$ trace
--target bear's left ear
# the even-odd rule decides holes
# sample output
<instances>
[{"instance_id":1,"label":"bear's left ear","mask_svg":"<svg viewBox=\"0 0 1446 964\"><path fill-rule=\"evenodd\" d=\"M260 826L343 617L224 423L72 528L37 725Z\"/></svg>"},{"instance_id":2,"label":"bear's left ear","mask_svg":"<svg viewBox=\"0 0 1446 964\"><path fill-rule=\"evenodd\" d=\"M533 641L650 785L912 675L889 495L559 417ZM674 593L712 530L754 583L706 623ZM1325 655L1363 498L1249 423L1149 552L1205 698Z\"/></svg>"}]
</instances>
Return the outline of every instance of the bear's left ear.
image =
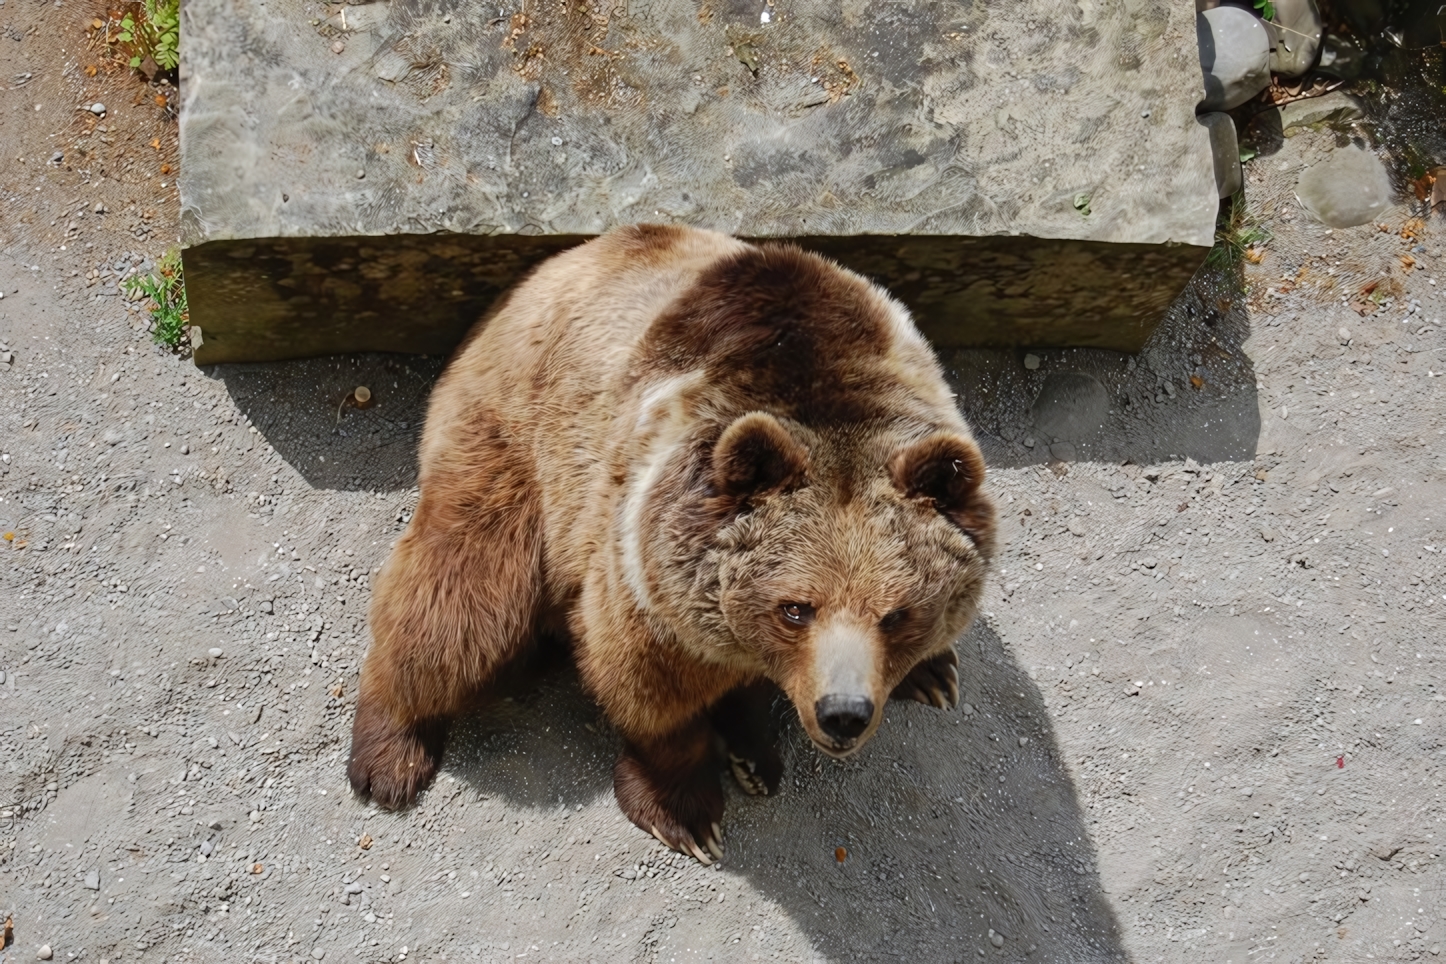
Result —
<instances>
[{"instance_id":1,"label":"bear's left ear","mask_svg":"<svg viewBox=\"0 0 1446 964\"><path fill-rule=\"evenodd\" d=\"M957 434L941 432L929 436L902 449L889 462L889 473L894 486L907 498L929 499L935 508L978 541L977 532L992 519L992 508L987 498L977 493L986 475L983 457L975 443Z\"/></svg>"},{"instance_id":2,"label":"bear's left ear","mask_svg":"<svg viewBox=\"0 0 1446 964\"><path fill-rule=\"evenodd\" d=\"M796 486L806 479L808 464L808 450L792 436L776 418L766 412L752 412L742 416L729 425L714 447L712 460L715 491L733 498L757 498Z\"/></svg>"}]
</instances>

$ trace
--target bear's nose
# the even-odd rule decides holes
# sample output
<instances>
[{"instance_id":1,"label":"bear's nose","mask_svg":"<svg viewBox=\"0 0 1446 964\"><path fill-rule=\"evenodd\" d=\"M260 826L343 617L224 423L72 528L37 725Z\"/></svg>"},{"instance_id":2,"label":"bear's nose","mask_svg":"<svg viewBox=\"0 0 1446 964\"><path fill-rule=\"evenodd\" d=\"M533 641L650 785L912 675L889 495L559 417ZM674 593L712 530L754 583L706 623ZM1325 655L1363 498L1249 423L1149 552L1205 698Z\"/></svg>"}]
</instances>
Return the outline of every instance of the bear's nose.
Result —
<instances>
[{"instance_id":1,"label":"bear's nose","mask_svg":"<svg viewBox=\"0 0 1446 964\"><path fill-rule=\"evenodd\" d=\"M845 744L857 737L868 727L874 712L874 703L864 696L831 694L819 699L815 705L815 714L821 728L830 738Z\"/></svg>"}]
</instances>

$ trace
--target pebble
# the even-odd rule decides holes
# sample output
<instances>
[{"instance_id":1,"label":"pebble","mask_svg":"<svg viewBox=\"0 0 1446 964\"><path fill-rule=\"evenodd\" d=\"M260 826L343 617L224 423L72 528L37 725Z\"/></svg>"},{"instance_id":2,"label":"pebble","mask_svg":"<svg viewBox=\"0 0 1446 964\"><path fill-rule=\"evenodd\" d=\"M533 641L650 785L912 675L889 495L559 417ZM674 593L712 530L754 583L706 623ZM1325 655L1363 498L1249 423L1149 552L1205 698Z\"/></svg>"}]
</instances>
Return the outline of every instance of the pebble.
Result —
<instances>
[{"instance_id":1,"label":"pebble","mask_svg":"<svg viewBox=\"0 0 1446 964\"><path fill-rule=\"evenodd\" d=\"M1267 542L1273 542L1276 537L1275 531L1269 527L1264 527L1260 530L1260 534L1263 540Z\"/></svg>"},{"instance_id":2,"label":"pebble","mask_svg":"<svg viewBox=\"0 0 1446 964\"><path fill-rule=\"evenodd\" d=\"M185 455L190 453L189 443L183 443L180 447L181 454Z\"/></svg>"},{"instance_id":3,"label":"pebble","mask_svg":"<svg viewBox=\"0 0 1446 964\"><path fill-rule=\"evenodd\" d=\"M100 102L95 102L87 107L86 109L98 116L106 113L106 106Z\"/></svg>"},{"instance_id":4,"label":"pebble","mask_svg":"<svg viewBox=\"0 0 1446 964\"><path fill-rule=\"evenodd\" d=\"M991 928L988 931L988 937L992 945L996 948L1002 948L1004 944L1005 940L1003 935L998 933Z\"/></svg>"},{"instance_id":5,"label":"pebble","mask_svg":"<svg viewBox=\"0 0 1446 964\"><path fill-rule=\"evenodd\" d=\"M220 658L223 654L222 648L217 647L208 648L208 655L212 658Z\"/></svg>"},{"instance_id":6,"label":"pebble","mask_svg":"<svg viewBox=\"0 0 1446 964\"><path fill-rule=\"evenodd\" d=\"M253 823L259 823L262 818L261 812L257 810L250 811L250 821Z\"/></svg>"},{"instance_id":7,"label":"pebble","mask_svg":"<svg viewBox=\"0 0 1446 964\"><path fill-rule=\"evenodd\" d=\"M1243 174L1240 159L1238 136L1233 119L1223 112L1208 112L1197 116L1197 122L1209 130L1213 163L1218 197L1227 199L1239 191L1243 183Z\"/></svg>"},{"instance_id":8,"label":"pebble","mask_svg":"<svg viewBox=\"0 0 1446 964\"><path fill-rule=\"evenodd\" d=\"M6 675L4 671L0 671L0 685L4 685L6 679Z\"/></svg>"},{"instance_id":9,"label":"pebble","mask_svg":"<svg viewBox=\"0 0 1446 964\"><path fill-rule=\"evenodd\" d=\"M1040 367L1041 359L1036 355L1031 353L1025 355L1023 362L1024 367L1029 370L1036 370Z\"/></svg>"},{"instance_id":10,"label":"pebble","mask_svg":"<svg viewBox=\"0 0 1446 964\"><path fill-rule=\"evenodd\" d=\"M84 880L84 888L93 891L99 890L100 886L100 879L98 871L93 870L86 873Z\"/></svg>"},{"instance_id":11,"label":"pebble","mask_svg":"<svg viewBox=\"0 0 1446 964\"><path fill-rule=\"evenodd\" d=\"M1352 334L1348 328L1343 326L1338 329L1337 335L1340 345L1349 345L1352 337Z\"/></svg>"},{"instance_id":12,"label":"pebble","mask_svg":"<svg viewBox=\"0 0 1446 964\"><path fill-rule=\"evenodd\" d=\"M1026 736L1018 736L1018 745L1021 747L1027 746L1030 741L1030 738Z\"/></svg>"},{"instance_id":13,"label":"pebble","mask_svg":"<svg viewBox=\"0 0 1446 964\"><path fill-rule=\"evenodd\" d=\"M311 957L316 960L322 960L325 956L325 950L321 948L314 948L311 952Z\"/></svg>"},{"instance_id":14,"label":"pebble","mask_svg":"<svg viewBox=\"0 0 1446 964\"><path fill-rule=\"evenodd\" d=\"M339 40L330 45L333 53L340 54L345 51L345 44Z\"/></svg>"},{"instance_id":15,"label":"pebble","mask_svg":"<svg viewBox=\"0 0 1446 964\"><path fill-rule=\"evenodd\" d=\"M43 960L47 961L52 959L53 953L50 945L46 944L41 946L38 950L36 956L38 960Z\"/></svg>"},{"instance_id":16,"label":"pebble","mask_svg":"<svg viewBox=\"0 0 1446 964\"><path fill-rule=\"evenodd\" d=\"M965 716L974 715L975 709L970 703L966 702L961 705L960 709Z\"/></svg>"},{"instance_id":17,"label":"pebble","mask_svg":"<svg viewBox=\"0 0 1446 964\"><path fill-rule=\"evenodd\" d=\"M1068 524L1068 528L1071 533L1076 536L1081 537L1085 535L1086 530L1082 520L1078 518L1072 518Z\"/></svg>"},{"instance_id":18,"label":"pebble","mask_svg":"<svg viewBox=\"0 0 1446 964\"><path fill-rule=\"evenodd\" d=\"M1158 560L1150 556L1146 556L1140 560L1141 566L1148 569L1152 569L1156 568L1158 564Z\"/></svg>"}]
</instances>

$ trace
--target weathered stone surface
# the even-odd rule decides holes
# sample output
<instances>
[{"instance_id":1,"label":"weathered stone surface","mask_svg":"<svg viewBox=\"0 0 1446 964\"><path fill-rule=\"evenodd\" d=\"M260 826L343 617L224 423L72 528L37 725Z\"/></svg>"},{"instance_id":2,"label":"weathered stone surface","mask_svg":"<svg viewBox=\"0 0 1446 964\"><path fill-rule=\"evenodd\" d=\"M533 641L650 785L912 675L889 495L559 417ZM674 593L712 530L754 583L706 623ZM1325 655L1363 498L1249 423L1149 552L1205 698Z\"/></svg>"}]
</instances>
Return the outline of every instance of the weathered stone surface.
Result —
<instances>
[{"instance_id":1,"label":"weathered stone surface","mask_svg":"<svg viewBox=\"0 0 1446 964\"><path fill-rule=\"evenodd\" d=\"M436 0L348 5L320 21L298 0L253 4L192 0L183 9L187 56L181 128L183 244L193 321L203 329L197 362L279 358L351 350L444 351L499 291L549 254L617 225L642 221L691 223L753 238L792 238L879 277L918 311L922 325L940 344L1082 344L1137 350L1212 243L1216 193L1208 131L1193 118L1201 81L1188 9L1106 2L1067 6L804 2L767 7L741 0L712 4L668 0L614 7L536 3L488 9Z\"/></svg>"},{"instance_id":2,"label":"weathered stone surface","mask_svg":"<svg viewBox=\"0 0 1446 964\"><path fill-rule=\"evenodd\" d=\"M1305 98L1287 103L1279 108L1282 130L1287 132L1309 127L1316 124L1344 124L1364 117L1365 113L1361 103L1353 95L1337 90L1318 97Z\"/></svg>"},{"instance_id":3,"label":"weathered stone surface","mask_svg":"<svg viewBox=\"0 0 1446 964\"><path fill-rule=\"evenodd\" d=\"M1233 119L1223 112L1209 112L1199 116L1200 123L1208 128L1210 134L1218 197L1225 198L1234 195L1243 186L1243 173L1241 167L1238 135Z\"/></svg>"},{"instance_id":4,"label":"weathered stone surface","mask_svg":"<svg viewBox=\"0 0 1446 964\"><path fill-rule=\"evenodd\" d=\"M1197 41L1206 94L1200 109L1207 111L1224 111L1238 106L1256 95L1269 84L1270 38L1262 22L1247 10L1232 6L1220 6L1197 14Z\"/></svg>"}]
</instances>

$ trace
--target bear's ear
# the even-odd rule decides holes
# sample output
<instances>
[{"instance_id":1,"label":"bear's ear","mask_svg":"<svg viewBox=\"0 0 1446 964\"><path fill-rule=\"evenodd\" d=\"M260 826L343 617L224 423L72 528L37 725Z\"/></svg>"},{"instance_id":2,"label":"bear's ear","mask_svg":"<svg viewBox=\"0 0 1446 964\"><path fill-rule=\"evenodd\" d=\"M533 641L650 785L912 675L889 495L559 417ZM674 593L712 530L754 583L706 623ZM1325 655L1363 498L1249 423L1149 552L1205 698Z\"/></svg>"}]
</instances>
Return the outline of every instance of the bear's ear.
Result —
<instances>
[{"instance_id":1,"label":"bear's ear","mask_svg":"<svg viewBox=\"0 0 1446 964\"><path fill-rule=\"evenodd\" d=\"M735 498L760 497L797 486L807 477L808 451L773 416L763 412L753 412L742 416L729 425L713 448L713 486L719 494Z\"/></svg>"},{"instance_id":2,"label":"bear's ear","mask_svg":"<svg viewBox=\"0 0 1446 964\"><path fill-rule=\"evenodd\" d=\"M933 434L900 450L889 462L889 474L894 485L906 498L929 499L936 509L972 535L982 520L974 519L976 503L987 508L988 499L974 498L986 475L983 457L975 443L957 434L940 432Z\"/></svg>"}]
</instances>

